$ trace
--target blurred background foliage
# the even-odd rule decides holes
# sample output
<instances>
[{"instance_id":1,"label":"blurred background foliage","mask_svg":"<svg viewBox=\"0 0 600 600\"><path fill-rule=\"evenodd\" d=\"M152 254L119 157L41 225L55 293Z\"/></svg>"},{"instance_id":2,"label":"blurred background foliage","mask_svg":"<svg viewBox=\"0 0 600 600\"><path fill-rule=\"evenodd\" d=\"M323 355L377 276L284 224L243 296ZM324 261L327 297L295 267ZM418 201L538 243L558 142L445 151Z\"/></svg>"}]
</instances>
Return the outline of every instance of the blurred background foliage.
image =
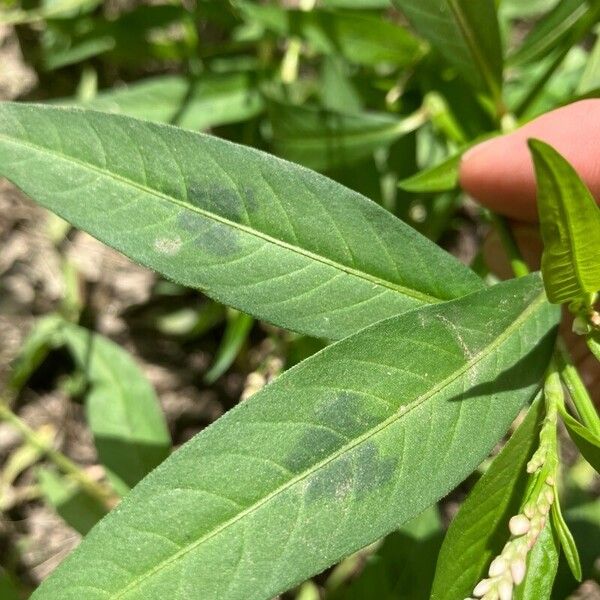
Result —
<instances>
[{"instance_id":1,"label":"blurred background foliage","mask_svg":"<svg viewBox=\"0 0 600 600\"><path fill-rule=\"evenodd\" d=\"M405 1L405 15L386 0L188 0L181 2L122 0L0 0L0 99L35 101L92 108L176 125L259 148L321 172L376 201L485 276L480 247L488 226L480 210L457 189L457 166L463 149L515 122L523 122L564 103L600 94L599 2L591 0L497 0L498 30L480 31L482 40L501 36L505 67L492 56L489 77L484 80L443 47L443 35L425 40L408 23L414 9ZM288 367L323 347L325 342L283 332L152 275L32 205L4 182L0 188L0 360L16 411L42 442L41 449L5 424L0 429L0 599L25 598L106 511L76 480L57 470L45 447L61 449L93 480L110 486L116 497L122 495L178 445ZM477 473L454 494L399 531L289 594L299 600L428 598L443 530L477 477ZM579 544L586 580L580 588L561 563L554 597L599 598L600 507L596 501L599 483L566 443L566 513ZM49 315L58 312L72 324L58 334ZM92 358L83 356L82 343L97 335ZM117 403L114 388L121 377L130 382ZM122 371L89 368L107 358ZM115 418L107 418L103 397L110 405Z\"/></svg>"}]
</instances>

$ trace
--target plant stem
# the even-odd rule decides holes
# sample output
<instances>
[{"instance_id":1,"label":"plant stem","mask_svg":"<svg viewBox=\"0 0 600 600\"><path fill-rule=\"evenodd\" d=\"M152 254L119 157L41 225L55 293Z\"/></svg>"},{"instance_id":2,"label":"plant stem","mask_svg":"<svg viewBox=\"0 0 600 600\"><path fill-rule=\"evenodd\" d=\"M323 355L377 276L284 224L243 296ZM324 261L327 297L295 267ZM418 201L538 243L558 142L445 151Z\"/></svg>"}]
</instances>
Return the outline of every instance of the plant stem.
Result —
<instances>
[{"instance_id":1,"label":"plant stem","mask_svg":"<svg viewBox=\"0 0 600 600\"><path fill-rule=\"evenodd\" d=\"M40 450L64 473L74 479L86 493L100 502L107 510L111 510L115 504L115 497L110 488L91 479L80 467L59 451L54 449L10 409L8 403L5 399L0 398L0 420L7 422L20 432L26 442Z\"/></svg>"},{"instance_id":2,"label":"plant stem","mask_svg":"<svg viewBox=\"0 0 600 600\"><path fill-rule=\"evenodd\" d=\"M585 386L563 340L559 338L555 355L558 366L561 376L569 391L572 400L583 423L594 433L600 436L600 418Z\"/></svg>"},{"instance_id":3,"label":"plant stem","mask_svg":"<svg viewBox=\"0 0 600 600\"><path fill-rule=\"evenodd\" d=\"M491 218L503 246L507 254L512 270L516 277L522 277L528 275L530 271L522 256L511 230L505 218L492 213Z\"/></svg>"},{"instance_id":4,"label":"plant stem","mask_svg":"<svg viewBox=\"0 0 600 600\"><path fill-rule=\"evenodd\" d=\"M559 335L553 361L569 391L573 403L583 423L593 432L600 436L600 418L578 371L562 338ZM517 245L509 226L504 218L492 213L492 221L508 256L515 277L523 277L530 272Z\"/></svg>"}]
</instances>

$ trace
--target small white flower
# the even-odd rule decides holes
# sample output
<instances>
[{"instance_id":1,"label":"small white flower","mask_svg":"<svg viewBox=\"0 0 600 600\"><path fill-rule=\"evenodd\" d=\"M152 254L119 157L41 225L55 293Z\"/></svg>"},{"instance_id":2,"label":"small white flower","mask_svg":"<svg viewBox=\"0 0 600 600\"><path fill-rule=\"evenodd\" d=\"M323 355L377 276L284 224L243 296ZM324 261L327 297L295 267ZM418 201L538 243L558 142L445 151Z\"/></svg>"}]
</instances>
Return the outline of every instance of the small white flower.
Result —
<instances>
[{"instance_id":1,"label":"small white flower","mask_svg":"<svg viewBox=\"0 0 600 600\"><path fill-rule=\"evenodd\" d=\"M509 580L503 579L498 586L498 594L500 600L512 600L513 592L513 588L512 584Z\"/></svg>"},{"instance_id":2,"label":"small white flower","mask_svg":"<svg viewBox=\"0 0 600 600\"><path fill-rule=\"evenodd\" d=\"M512 579L515 585L519 585L524 579L526 571L526 562L522 559L516 559L511 563L510 568Z\"/></svg>"},{"instance_id":3,"label":"small white flower","mask_svg":"<svg viewBox=\"0 0 600 600\"><path fill-rule=\"evenodd\" d=\"M520 536L525 534L529 531L530 527L530 520L524 515L520 514L512 517L509 522L509 529L512 535L516 536Z\"/></svg>"},{"instance_id":4,"label":"small white flower","mask_svg":"<svg viewBox=\"0 0 600 600\"><path fill-rule=\"evenodd\" d=\"M490 579L482 579L477 585L473 591L473 596L480 598L489 592L492 588L493 581Z\"/></svg>"},{"instance_id":5,"label":"small white flower","mask_svg":"<svg viewBox=\"0 0 600 600\"><path fill-rule=\"evenodd\" d=\"M508 565L505 559L499 556L494 559L490 565L488 573L489 577L497 577L503 574L506 570Z\"/></svg>"}]
</instances>

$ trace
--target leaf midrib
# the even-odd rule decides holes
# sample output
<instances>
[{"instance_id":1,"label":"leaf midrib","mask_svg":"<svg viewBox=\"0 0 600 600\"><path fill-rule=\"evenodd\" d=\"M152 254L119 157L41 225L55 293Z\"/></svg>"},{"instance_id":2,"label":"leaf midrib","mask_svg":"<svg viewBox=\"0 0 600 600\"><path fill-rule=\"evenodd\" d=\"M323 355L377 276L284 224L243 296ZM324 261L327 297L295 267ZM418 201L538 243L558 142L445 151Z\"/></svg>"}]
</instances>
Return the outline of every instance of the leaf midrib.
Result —
<instances>
[{"instance_id":1,"label":"leaf midrib","mask_svg":"<svg viewBox=\"0 0 600 600\"><path fill-rule=\"evenodd\" d=\"M0 139L9 144L20 146L70 162L108 178L113 179L133 188L165 201L172 203L186 210L197 213L206 218L233 228L287 250L381 287L412 298L426 304L433 304L443 302L447 299L432 296L426 293L391 282L340 263L323 256L273 237L260 231L230 220L168 195L103 168L54 150L49 149L31 142L13 138L0 133Z\"/></svg>"},{"instance_id":2,"label":"leaf midrib","mask_svg":"<svg viewBox=\"0 0 600 600\"><path fill-rule=\"evenodd\" d=\"M271 500L296 484L312 475L338 458L373 437L405 416L453 382L496 349L522 325L545 301L545 295L542 291L521 313L501 334L469 361L435 386L428 392L417 398L411 403L403 406L399 410L376 426L362 434L352 441L343 446L326 458L297 475L250 506L216 527L197 540L182 548L127 584L122 590L110 597L114 599L122 598L146 580L169 566L183 556L214 537L232 525L261 508ZM370 327L379 326L379 322Z\"/></svg>"},{"instance_id":3,"label":"leaf midrib","mask_svg":"<svg viewBox=\"0 0 600 600\"><path fill-rule=\"evenodd\" d=\"M573 228L569 211L565 209L565 204L563 190L559 180L554 171L551 164L539 153L546 166L547 173L558 193L557 203L561 216L561 221L565 224L568 235L568 243L571 265L576 285L582 293L586 292L584 280L581 273L578 258L578 252L576 242L577 237Z\"/></svg>"},{"instance_id":4,"label":"leaf midrib","mask_svg":"<svg viewBox=\"0 0 600 600\"><path fill-rule=\"evenodd\" d=\"M364 130L345 131L325 128L321 131L293 132L289 135L273 135L273 140L281 144L312 146L330 138L352 144L378 141L382 134L391 135L403 135L413 132L427 122L428 114L424 109L419 109L415 112L401 119L392 121L375 123L375 119L371 122L364 125L370 129Z\"/></svg>"},{"instance_id":5,"label":"leaf midrib","mask_svg":"<svg viewBox=\"0 0 600 600\"><path fill-rule=\"evenodd\" d=\"M471 54L475 60L480 72L494 99L498 99L500 95L500 91L493 75L488 68L488 63L480 50L480 46L472 35L466 18L461 7L456 0L447 0L448 5L454 16L454 18Z\"/></svg>"}]
</instances>

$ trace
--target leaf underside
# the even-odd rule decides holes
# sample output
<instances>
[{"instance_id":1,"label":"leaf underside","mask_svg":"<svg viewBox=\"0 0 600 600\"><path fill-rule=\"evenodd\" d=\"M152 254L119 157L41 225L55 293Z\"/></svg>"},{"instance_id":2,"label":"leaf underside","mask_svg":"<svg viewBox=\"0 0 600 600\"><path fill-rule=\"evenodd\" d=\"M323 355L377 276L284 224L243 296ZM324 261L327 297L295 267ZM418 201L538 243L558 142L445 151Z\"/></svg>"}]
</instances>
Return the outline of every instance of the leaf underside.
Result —
<instances>
[{"instance_id":1,"label":"leaf underside","mask_svg":"<svg viewBox=\"0 0 600 600\"><path fill-rule=\"evenodd\" d=\"M393 0L394 4L403 11L415 29L420 34L475 87L489 91L493 97L498 97L502 84L503 53L494 0L422 0L418 3L411 0Z\"/></svg>"},{"instance_id":2,"label":"leaf underside","mask_svg":"<svg viewBox=\"0 0 600 600\"><path fill-rule=\"evenodd\" d=\"M475 274L375 203L320 175L255 150L209 136L120 116L73 109L7 103L0 105L0 172L36 201L126 255L177 282L201 290L213 298L282 327L319 337L340 339L370 324L421 305L457 298L482 288L483 283Z\"/></svg>"},{"instance_id":3,"label":"leaf underside","mask_svg":"<svg viewBox=\"0 0 600 600\"><path fill-rule=\"evenodd\" d=\"M547 294L550 301L559 304L577 300L583 300L590 294L600 290L600 210L590 192L571 165L550 146L538 140L530 140L529 144L534 160L538 185L538 205L544 249L542 260L542 271Z\"/></svg>"},{"instance_id":4,"label":"leaf underside","mask_svg":"<svg viewBox=\"0 0 600 600\"><path fill-rule=\"evenodd\" d=\"M501 439L520 408L535 393L549 359L558 312L546 302L538 275L498 285L454 302L421 308L382 322L327 348L289 371L186 444L140 483L38 590L33 598L79 599L168 597L189 600L254 600L271 598L391 531L425 509L462 481Z\"/></svg>"}]
</instances>

